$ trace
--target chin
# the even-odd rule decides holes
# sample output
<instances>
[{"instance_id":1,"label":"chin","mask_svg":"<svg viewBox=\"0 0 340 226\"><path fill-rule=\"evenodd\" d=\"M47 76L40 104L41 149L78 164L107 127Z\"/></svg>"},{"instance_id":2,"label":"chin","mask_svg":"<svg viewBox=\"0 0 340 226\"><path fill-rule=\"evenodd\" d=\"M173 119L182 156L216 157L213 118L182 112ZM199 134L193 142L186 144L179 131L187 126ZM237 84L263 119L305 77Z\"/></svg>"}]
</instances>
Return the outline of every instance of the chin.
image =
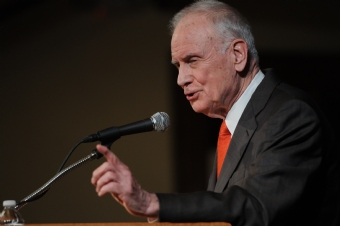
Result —
<instances>
[{"instance_id":1,"label":"chin","mask_svg":"<svg viewBox=\"0 0 340 226\"><path fill-rule=\"evenodd\" d=\"M193 103L195 104L191 104L192 108L196 113L200 113L205 115L211 118L218 118L225 119L225 116L218 114L214 113L211 108L207 107L209 106L204 106L200 105Z\"/></svg>"},{"instance_id":2,"label":"chin","mask_svg":"<svg viewBox=\"0 0 340 226\"><path fill-rule=\"evenodd\" d=\"M209 109L208 109L205 107L195 104L191 104L193 110L197 113L201 113L207 115L209 114Z\"/></svg>"}]
</instances>

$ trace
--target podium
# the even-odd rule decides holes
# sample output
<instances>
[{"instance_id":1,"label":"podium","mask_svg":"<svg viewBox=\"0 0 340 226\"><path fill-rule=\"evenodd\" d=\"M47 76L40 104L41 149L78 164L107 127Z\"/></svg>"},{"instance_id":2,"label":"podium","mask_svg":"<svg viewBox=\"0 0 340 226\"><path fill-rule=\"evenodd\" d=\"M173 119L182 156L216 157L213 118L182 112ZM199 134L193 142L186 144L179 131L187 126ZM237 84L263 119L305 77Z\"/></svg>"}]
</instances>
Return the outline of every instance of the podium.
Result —
<instances>
[{"instance_id":1,"label":"podium","mask_svg":"<svg viewBox=\"0 0 340 226\"><path fill-rule=\"evenodd\" d=\"M128 223L123 222L125 223L68 223L48 224L25 224L25 226L75 226L231 226L231 224L223 222L211 222L205 223L207 222L189 223L165 223L167 222L161 223L157 222L153 223L143 222L134 222Z\"/></svg>"}]
</instances>

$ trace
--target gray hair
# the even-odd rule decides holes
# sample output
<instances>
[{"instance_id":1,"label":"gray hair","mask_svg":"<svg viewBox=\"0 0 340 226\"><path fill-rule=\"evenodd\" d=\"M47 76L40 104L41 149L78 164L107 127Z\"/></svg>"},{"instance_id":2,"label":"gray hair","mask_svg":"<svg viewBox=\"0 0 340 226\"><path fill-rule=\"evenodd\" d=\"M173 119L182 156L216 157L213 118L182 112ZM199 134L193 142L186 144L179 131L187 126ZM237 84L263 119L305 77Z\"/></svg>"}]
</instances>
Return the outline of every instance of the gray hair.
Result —
<instances>
[{"instance_id":1,"label":"gray hair","mask_svg":"<svg viewBox=\"0 0 340 226\"><path fill-rule=\"evenodd\" d=\"M249 51L249 56L251 61L253 60L257 65L259 60L257 51L255 47L255 43L254 38L251 31L251 28L247 21L237 10L226 4L215 0L199 0L186 7L180 11L174 16L170 22L169 27L172 35L180 20L190 14L204 14L208 21L212 23L214 28L216 29L217 33L228 47L232 41L238 38L242 39L247 43Z\"/></svg>"}]
</instances>

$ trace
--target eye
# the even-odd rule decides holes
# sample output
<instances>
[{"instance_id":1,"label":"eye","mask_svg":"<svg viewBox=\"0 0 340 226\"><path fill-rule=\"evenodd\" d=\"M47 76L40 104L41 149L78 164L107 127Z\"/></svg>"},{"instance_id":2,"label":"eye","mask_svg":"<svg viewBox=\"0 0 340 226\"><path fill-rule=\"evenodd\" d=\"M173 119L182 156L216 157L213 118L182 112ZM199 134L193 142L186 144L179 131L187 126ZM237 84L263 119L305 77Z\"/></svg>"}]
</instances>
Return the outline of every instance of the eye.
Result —
<instances>
[{"instance_id":1,"label":"eye","mask_svg":"<svg viewBox=\"0 0 340 226\"><path fill-rule=\"evenodd\" d=\"M196 63L198 59L197 57L192 57L186 62L191 65L192 65Z\"/></svg>"}]
</instances>

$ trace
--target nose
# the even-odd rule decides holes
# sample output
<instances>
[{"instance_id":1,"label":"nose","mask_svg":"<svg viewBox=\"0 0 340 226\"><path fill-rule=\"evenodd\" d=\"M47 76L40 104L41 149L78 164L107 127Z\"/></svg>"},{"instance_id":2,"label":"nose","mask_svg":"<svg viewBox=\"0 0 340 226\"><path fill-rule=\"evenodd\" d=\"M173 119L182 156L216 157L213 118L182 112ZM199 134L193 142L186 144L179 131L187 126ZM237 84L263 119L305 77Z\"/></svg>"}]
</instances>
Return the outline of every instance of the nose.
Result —
<instances>
[{"instance_id":1,"label":"nose","mask_svg":"<svg viewBox=\"0 0 340 226\"><path fill-rule=\"evenodd\" d=\"M184 87L189 85L192 81L193 80L192 71L188 65L184 64L179 67L178 72L177 83L180 87L184 88Z\"/></svg>"}]
</instances>

